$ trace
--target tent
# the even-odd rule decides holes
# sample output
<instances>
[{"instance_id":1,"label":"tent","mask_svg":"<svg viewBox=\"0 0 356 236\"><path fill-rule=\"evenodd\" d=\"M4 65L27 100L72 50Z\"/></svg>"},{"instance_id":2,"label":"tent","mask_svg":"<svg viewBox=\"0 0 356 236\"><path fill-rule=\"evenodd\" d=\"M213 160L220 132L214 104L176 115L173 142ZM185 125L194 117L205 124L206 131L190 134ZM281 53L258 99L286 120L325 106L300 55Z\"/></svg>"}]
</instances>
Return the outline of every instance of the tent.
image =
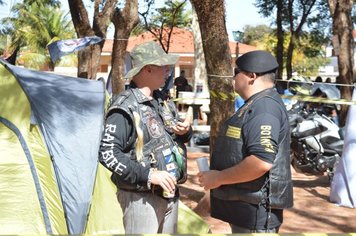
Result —
<instances>
[{"instance_id":1,"label":"tent","mask_svg":"<svg viewBox=\"0 0 356 236\"><path fill-rule=\"evenodd\" d=\"M355 124L356 120L356 105L351 105L347 116L345 128L345 134L344 147L343 151L342 156L339 161L335 165L335 173L331 183L330 192L330 201L335 203L338 205L347 207L352 208L356 208L356 161L355 157L356 147L356 128ZM352 101L356 101L356 88L353 89Z\"/></svg>"},{"instance_id":2,"label":"tent","mask_svg":"<svg viewBox=\"0 0 356 236\"><path fill-rule=\"evenodd\" d=\"M0 234L120 234L124 233L122 222L122 213L115 196L116 189L110 180L110 172L98 164L97 155L102 129L105 101L105 87L102 81L93 81L31 70L13 66L0 59ZM179 233L207 233L208 225L198 216L184 205L180 203L178 229Z\"/></svg>"}]
</instances>

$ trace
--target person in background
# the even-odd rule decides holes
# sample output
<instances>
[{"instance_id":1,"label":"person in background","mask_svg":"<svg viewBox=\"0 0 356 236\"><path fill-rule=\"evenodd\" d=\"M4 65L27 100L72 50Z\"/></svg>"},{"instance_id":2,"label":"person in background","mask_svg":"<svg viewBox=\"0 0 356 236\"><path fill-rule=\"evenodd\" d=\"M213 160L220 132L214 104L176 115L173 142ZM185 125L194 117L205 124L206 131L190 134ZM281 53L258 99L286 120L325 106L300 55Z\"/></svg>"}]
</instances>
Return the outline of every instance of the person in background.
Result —
<instances>
[{"instance_id":1,"label":"person in background","mask_svg":"<svg viewBox=\"0 0 356 236\"><path fill-rule=\"evenodd\" d=\"M329 114L331 118L334 122L335 124L339 126L339 121L338 112L341 108L339 104L334 104L330 109ZM341 98L339 89L334 84L333 85L330 77L327 77L325 81L326 85L330 87L330 89L334 90L337 95L337 98Z\"/></svg>"},{"instance_id":2,"label":"person in background","mask_svg":"<svg viewBox=\"0 0 356 236\"><path fill-rule=\"evenodd\" d=\"M186 86L184 91L193 92L193 88L191 84L188 83Z\"/></svg>"},{"instance_id":3,"label":"person in background","mask_svg":"<svg viewBox=\"0 0 356 236\"><path fill-rule=\"evenodd\" d=\"M153 234L160 233L173 234L177 233L178 202L179 194L177 184L186 181L186 158L182 149L177 142L182 143L188 142L192 135L192 131L189 123L180 121L173 102L169 101L165 92L160 90L169 75L169 66L176 63L178 56L166 54L156 42L148 42L135 47L130 54L133 66L124 77L132 79L128 89L117 96L113 97L106 116L104 130L99 150L99 161L112 172L111 178L118 188L117 197L123 211L123 222L126 234Z\"/></svg>"},{"instance_id":4,"label":"person in background","mask_svg":"<svg viewBox=\"0 0 356 236\"><path fill-rule=\"evenodd\" d=\"M205 125L207 124L208 118L207 114L204 111L203 113L202 107L199 107L198 116L197 118L198 124L195 125ZM193 112L193 108L191 106L187 105L186 106L186 110L185 121L191 123L189 124L193 124L194 116Z\"/></svg>"},{"instance_id":5,"label":"person in background","mask_svg":"<svg viewBox=\"0 0 356 236\"><path fill-rule=\"evenodd\" d=\"M180 90L181 91L186 91L186 88L187 90L189 83L188 85L188 81L185 76L185 71L183 70L181 70L180 75L179 77L175 78L174 84L176 87L176 98L178 98Z\"/></svg>"},{"instance_id":6,"label":"person in background","mask_svg":"<svg viewBox=\"0 0 356 236\"><path fill-rule=\"evenodd\" d=\"M323 82L322 77L318 76L315 78L315 82L320 83L322 83Z\"/></svg>"},{"instance_id":7,"label":"person in background","mask_svg":"<svg viewBox=\"0 0 356 236\"><path fill-rule=\"evenodd\" d=\"M235 112L242 106L243 106L245 102L240 95L237 95L235 99L235 105L234 103L235 107Z\"/></svg>"},{"instance_id":8,"label":"person in background","mask_svg":"<svg viewBox=\"0 0 356 236\"><path fill-rule=\"evenodd\" d=\"M337 125L339 125L338 110L342 109L341 108L339 104L328 103L324 103L323 99L340 99L340 92L337 87L333 84L332 85L331 78L329 77L325 79L325 83L317 84L315 84L312 88L312 90L311 95L317 97L323 98L320 103L314 103L310 104L311 109L312 108L316 108L318 111L327 116Z\"/></svg>"},{"instance_id":9,"label":"person in background","mask_svg":"<svg viewBox=\"0 0 356 236\"><path fill-rule=\"evenodd\" d=\"M212 153L210 171L199 172L198 176L201 186L210 191L211 201L211 216L229 223L233 233L247 233L260 232L277 233L283 221L283 209L293 207L293 191L290 162L290 139L288 115L282 100L280 96L274 87L274 82L278 65L274 56L265 51L255 51L246 53L238 58L236 62L237 68L234 75L235 91L245 100L245 104L228 119L224 123L221 127Z\"/></svg>"}]
</instances>

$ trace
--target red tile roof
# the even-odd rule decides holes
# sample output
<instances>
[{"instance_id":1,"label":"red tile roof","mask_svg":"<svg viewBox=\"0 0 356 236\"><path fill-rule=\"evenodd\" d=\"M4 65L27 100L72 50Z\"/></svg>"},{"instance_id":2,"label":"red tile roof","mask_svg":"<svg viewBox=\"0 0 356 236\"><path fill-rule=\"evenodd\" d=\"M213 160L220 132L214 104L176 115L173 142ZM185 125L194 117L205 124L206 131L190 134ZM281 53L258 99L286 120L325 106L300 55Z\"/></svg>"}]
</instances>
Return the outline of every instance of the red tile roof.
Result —
<instances>
[{"instance_id":1,"label":"red tile roof","mask_svg":"<svg viewBox=\"0 0 356 236\"><path fill-rule=\"evenodd\" d=\"M169 51L170 53L185 54L194 54L194 40L192 31L179 28L174 28L171 38ZM149 32L145 32L138 36L134 36L130 37L127 49L129 51L131 51L133 47L144 42L151 41L159 41ZM257 50L256 47L240 43L239 44L239 53L242 54L251 51ZM108 38L105 42L103 49L103 52L111 52L112 50L113 40ZM236 46L236 42L231 42L230 40L229 44L230 48L232 54L234 54Z\"/></svg>"}]
</instances>

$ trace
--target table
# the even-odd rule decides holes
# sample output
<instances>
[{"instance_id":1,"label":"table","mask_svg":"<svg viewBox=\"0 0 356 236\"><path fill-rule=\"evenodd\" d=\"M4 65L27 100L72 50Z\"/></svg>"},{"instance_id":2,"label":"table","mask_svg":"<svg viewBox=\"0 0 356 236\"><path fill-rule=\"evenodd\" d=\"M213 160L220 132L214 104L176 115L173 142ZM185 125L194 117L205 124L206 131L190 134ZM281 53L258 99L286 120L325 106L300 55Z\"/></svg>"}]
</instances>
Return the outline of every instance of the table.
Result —
<instances>
[{"instance_id":1,"label":"table","mask_svg":"<svg viewBox=\"0 0 356 236\"><path fill-rule=\"evenodd\" d=\"M192 107L193 111L193 125L198 125L198 121L199 117L200 107L203 105L209 105L210 103L210 99L208 98L183 98L183 99L178 101L178 103L187 105Z\"/></svg>"}]
</instances>

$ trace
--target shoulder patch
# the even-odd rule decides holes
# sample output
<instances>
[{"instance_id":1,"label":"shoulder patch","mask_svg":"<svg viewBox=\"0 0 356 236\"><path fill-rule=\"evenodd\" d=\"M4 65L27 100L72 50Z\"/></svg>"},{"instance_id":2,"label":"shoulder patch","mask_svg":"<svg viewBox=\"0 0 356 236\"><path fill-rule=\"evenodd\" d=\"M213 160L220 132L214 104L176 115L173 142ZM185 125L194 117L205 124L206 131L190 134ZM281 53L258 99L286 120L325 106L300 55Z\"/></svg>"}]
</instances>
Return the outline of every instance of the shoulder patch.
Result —
<instances>
[{"instance_id":1,"label":"shoulder patch","mask_svg":"<svg viewBox=\"0 0 356 236\"><path fill-rule=\"evenodd\" d=\"M232 126L229 125L226 132L226 136L232 138L239 139L241 136L241 128Z\"/></svg>"}]
</instances>

